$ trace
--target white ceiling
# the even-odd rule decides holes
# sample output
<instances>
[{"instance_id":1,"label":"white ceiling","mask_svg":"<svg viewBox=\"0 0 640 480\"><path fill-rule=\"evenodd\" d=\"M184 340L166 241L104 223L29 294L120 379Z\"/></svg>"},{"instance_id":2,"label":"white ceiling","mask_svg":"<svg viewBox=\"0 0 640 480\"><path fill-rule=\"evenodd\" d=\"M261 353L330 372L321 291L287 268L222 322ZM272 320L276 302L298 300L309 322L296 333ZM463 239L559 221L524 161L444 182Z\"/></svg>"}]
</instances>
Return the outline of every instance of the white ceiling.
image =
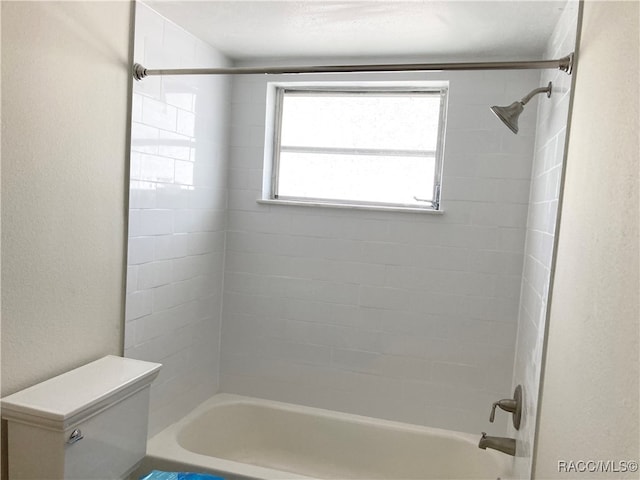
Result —
<instances>
[{"instance_id":1,"label":"white ceiling","mask_svg":"<svg viewBox=\"0 0 640 480\"><path fill-rule=\"evenodd\" d=\"M204 1L148 0L151 7L233 59L252 59L264 57L277 57L418 56L460 61L474 59L539 59L566 1L551 2L543 1L476 1L374 1L370 0L344 1L311 0L301 1L260 1L224 0Z\"/></svg>"}]
</instances>

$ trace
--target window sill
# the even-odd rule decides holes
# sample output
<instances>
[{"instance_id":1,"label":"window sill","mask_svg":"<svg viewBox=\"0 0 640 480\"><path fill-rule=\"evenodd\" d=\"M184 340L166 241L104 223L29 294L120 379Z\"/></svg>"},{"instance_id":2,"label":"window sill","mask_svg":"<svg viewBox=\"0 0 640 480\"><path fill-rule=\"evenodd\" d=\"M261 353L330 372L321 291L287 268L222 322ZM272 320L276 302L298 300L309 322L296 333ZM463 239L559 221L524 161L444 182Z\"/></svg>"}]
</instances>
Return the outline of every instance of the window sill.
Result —
<instances>
[{"instance_id":1,"label":"window sill","mask_svg":"<svg viewBox=\"0 0 640 480\"><path fill-rule=\"evenodd\" d=\"M311 207L316 207L338 209L365 210L371 211L394 212L413 213L439 215L445 214L443 210L436 210L425 208L419 208L396 206L379 206L355 204L330 203L312 202L288 200L265 199L257 199L257 203L261 204L270 205L298 206Z\"/></svg>"}]
</instances>

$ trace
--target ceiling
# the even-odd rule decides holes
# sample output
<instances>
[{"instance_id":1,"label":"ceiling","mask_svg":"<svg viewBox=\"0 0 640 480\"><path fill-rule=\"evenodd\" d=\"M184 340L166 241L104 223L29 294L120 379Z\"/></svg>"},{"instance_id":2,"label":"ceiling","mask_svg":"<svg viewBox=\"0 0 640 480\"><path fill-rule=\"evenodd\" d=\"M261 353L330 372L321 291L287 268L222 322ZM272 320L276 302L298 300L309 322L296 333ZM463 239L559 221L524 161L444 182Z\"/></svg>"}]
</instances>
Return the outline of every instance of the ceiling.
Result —
<instances>
[{"instance_id":1,"label":"ceiling","mask_svg":"<svg viewBox=\"0 0 640 480\"><path fill-rule=\"evenodd\" d=\"M530 1L426 1L374 1L370 0L344 1L311 0L301 1L246 1L238 0L202 1L148 0L148 4L155 10L213 46L232 59L241 60L261 58L316 57L418 56L446 60L497 59L506 60L539 59L566 2Z\"/></svg>"}]
</instances>

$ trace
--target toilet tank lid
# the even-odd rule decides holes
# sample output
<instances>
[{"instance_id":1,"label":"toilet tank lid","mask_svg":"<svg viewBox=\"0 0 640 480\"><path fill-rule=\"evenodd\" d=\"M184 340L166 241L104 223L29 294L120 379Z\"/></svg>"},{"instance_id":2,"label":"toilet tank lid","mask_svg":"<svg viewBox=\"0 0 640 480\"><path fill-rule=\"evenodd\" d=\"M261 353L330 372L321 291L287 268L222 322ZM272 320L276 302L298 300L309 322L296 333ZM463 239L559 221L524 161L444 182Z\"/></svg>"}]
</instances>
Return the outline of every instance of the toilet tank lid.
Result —
<instances>
[{"instance_id":1,"label":"toilet tank lid","mask_svg":"<svg viewBox=\"0 0 640 480\"><path fill-rule=\"evenodd\" d=\"M109 355L6 397L1 400L2 419L13 420L63 430L148 385L158 374L161 364Z\"/></svg>"}]
</instances>

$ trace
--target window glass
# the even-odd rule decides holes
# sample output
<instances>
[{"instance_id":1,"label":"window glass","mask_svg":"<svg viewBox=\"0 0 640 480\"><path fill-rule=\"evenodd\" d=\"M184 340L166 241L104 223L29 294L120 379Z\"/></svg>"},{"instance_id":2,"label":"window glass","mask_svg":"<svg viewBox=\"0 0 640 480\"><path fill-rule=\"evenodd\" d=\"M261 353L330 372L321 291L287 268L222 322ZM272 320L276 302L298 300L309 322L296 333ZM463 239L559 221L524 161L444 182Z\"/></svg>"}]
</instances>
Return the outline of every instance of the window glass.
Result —
<instances>
[{"instance_id":1,"label":"window glass","mask_svg":"<svg viewBox=\"0 0 640 480\"><path fill-rule=\"evenodd\" d=\"M446 89L354 89L342 90L281 87L277 94L276 138L272 198L325 203L349 203L367 205L391 205L438 209L444 114Z\"/></svg>"}]
</instances>

